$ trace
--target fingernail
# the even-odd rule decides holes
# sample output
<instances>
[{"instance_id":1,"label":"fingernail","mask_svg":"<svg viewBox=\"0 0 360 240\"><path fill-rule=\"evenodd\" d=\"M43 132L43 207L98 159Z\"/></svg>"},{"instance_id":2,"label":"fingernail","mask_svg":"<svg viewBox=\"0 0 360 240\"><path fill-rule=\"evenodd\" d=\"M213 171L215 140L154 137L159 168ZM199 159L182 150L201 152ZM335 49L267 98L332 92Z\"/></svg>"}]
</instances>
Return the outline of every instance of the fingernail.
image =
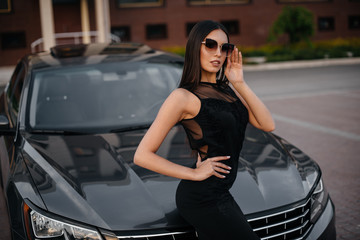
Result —
<instances>
[{"instance_id":1,"label":"fingernail","mask_svg":"<svg viewBox=\"0 0 360 240\"><path fill-rule=\"evenodd\" d=\"M227 156L227 158L230 158L230 156Z\"/></svg>"}]
</instances>

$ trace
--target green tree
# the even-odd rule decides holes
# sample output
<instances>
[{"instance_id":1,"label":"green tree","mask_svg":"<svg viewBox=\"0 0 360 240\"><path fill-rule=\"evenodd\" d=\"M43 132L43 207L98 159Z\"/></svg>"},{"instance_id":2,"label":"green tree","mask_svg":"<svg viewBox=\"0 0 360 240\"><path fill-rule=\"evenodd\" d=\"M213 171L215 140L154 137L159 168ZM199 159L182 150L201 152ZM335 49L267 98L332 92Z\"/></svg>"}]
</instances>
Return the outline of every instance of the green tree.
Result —
<instances>
[{"instance_id":1,"label":"green tree","mask_svg":"<svg viewBox=\"0 0 360 240\"><path fill-rule=\"evenodd\" d=\"M275 22L273 24L270 31L269 37L269 41L274 41L278 39L282 34L287 34L289 38L290 44L293 44L304 40L308 41L310 37L314 34L314 20L313 22L314 17L313 13L303 7L297 7L285 6Z\"/></svg>"}]
</instances>

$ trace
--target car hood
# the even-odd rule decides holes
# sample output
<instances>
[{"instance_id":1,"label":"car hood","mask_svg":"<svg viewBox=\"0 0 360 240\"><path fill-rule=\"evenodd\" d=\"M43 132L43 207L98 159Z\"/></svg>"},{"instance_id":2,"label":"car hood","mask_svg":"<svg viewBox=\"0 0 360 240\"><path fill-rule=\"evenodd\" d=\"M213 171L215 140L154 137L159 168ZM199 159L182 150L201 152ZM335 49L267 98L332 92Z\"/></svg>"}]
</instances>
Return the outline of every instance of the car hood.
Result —
<instances>
[{"instance_id":1,"label":"car hood","mask_svg":"<svg viewBox=\"0 0 360 240\"><path fill-rule=\"evenodd\" d=\"M137 146L147 130L136 130L123 133L88 135L29 135L25 137L24 152L24 158L35 184L48 211L80 222L111 230L126 230L166 228L186 226L185 222L178 214L175 203L175 192L179 180L152 172L134 165L132 160ZM306 198L317 177L318 167L312 160L289 144L286 146L296 155L296 159L290 157L283 144L274 136L249 127L241 156L239 160L238 176L231 190L233 195L245 214L252 214L293 203ZM189 166L193 165L195 161L188 146L185 133L181 127L175 126L170 132L160 148L158 154L177 163Z\"/></svg>"}]
</instances>

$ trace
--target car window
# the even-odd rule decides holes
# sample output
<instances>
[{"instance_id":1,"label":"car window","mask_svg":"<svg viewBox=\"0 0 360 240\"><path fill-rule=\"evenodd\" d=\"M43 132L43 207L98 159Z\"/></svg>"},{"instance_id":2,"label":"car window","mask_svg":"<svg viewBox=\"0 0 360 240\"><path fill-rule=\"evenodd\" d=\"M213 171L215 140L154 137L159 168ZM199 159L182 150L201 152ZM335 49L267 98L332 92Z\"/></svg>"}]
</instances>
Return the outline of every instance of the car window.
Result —
<instances>
[{"instance_id":1,"label":"car window","mask_svg":"<svg viewBox=\"0 0 360 240\"><path fill-rule=\"evenodd\" d=\"M7 101L9 108L11 119L14 125L16 124L19 109L19 105L23 84L25 75L25 71L24 67L22 63L18 64L12 76L6 91Z\"/></svg>"},{"instance_id":2,"label":"car window","mask_svg":"<svg viewBox=\"0 0 360 240\"><path fill-rule=\"evenodd\" d=\"M32 87L29 116L29 124L33 129L54 130L110 131L124 127L142 125L153 121L161 105L169 94L177 87L181 77L182 66L173 64L167 64L140 62L125 62L123 63L109 63L87 66L64 68L56 70L35 72Z\"/></svg>"}]
</instances>

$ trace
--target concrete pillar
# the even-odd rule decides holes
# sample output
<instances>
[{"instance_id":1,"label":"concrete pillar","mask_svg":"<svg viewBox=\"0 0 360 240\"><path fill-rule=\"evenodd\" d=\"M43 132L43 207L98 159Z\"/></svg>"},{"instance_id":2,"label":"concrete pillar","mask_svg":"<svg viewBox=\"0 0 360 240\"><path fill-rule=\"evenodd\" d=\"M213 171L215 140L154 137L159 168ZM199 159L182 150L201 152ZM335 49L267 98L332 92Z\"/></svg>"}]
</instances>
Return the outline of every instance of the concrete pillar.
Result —
<instances>
[{"instance_id":1,"label":"concrete pillar","mask_svg":"<svg viewBox=\"0 0 360 240\"><path fill-rule=\"evenodd\" d=\"M52 47L55 46L54 31L54 26L53 11L52 0L39 0L40 9L41 27L43 42L43 44L44 50L48 50Z\"/></svg>"},{"instance_id":2,"label":"concrete pillar","mask_svg":"<svg viewBox=\"0 0 360 240\"><path fill-rule=\"evenodd\" d=\"M91 42L91 38L89 34L90 30L89 15L88 4L88 0L81 0L81 23L83 35L83 43L86 44Z\"/></svg>"},{"instance_id":3,"label":"concrete pillar","mask_svg":"<svg viewBox=\"0 0 360 240\"><path fill-rule=\"evenodd\" d=\"M97 41L100 42L110 42L110 19L109 4L109 0L95 0L96 19L96 23L98 35L98 37Z\"/></svg>"}]
</instances>

